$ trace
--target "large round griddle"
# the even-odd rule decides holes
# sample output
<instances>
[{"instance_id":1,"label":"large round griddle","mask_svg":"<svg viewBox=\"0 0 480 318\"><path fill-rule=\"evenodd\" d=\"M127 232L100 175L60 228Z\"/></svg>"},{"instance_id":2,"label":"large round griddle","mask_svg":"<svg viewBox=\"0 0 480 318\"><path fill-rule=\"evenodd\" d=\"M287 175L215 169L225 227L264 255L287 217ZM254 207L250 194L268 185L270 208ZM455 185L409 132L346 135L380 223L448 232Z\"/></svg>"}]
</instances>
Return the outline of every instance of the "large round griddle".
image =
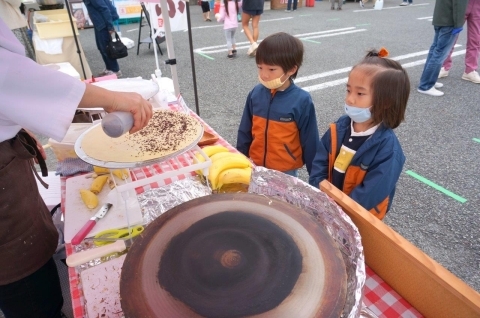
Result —
<instances>
[{"instance_id":1,"label":"large round griddle","mask_svg":"<svg viewBox=\"0 0 480 318\"><path fill-rule=\"evenodd\" d=\"M341 254L331 237L308 213L287 203L268 197L245 193L211 195L189 201L170 210L151 223L130 248L123 266L120 285L121 303L125 317L337 317L341 315L345 301L347 275Z\"/></svg>"}]
</instances>

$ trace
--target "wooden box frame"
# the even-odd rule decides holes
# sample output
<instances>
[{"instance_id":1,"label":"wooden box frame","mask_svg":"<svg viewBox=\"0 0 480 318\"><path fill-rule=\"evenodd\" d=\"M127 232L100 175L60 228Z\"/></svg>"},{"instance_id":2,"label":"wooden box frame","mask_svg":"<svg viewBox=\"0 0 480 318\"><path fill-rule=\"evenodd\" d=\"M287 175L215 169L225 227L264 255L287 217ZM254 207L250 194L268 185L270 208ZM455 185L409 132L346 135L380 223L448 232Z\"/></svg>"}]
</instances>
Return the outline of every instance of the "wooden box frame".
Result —
<instances>
[{"instance_id":1,"label":"wooden box frame","mask_svg":"<svg viewBox=\"0 0 480 318\"><path fill-rule=\"evenodd\" d=\"M480 317L480 294L420 250L387 225L373 216L361 206L330 183L325 180L320 183L320 189L339 204L357 226L361 235L364 249L366 264L388 284L422 314L426 317L460 317L464 318L471 317Z\"/></svg>"}]
</instances>

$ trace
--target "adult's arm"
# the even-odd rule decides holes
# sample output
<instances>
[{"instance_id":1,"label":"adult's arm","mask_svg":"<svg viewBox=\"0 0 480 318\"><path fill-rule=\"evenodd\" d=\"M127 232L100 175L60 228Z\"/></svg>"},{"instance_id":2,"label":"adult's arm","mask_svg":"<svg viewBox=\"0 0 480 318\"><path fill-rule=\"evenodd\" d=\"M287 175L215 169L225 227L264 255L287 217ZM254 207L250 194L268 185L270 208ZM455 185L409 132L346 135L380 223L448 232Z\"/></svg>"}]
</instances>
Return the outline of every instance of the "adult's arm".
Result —
<instances>
[{"instance_id":1,"label":"adult's arm","mask_svg":"<svg viewBox=\"0 0 480 318\"><path fill-rule=\"evenodd\" d=\"M113 18L111 14L110 9L104 0L89 0L89 1L94 8L96 10L100 13L105 23L107 28L109 31L114 30L113 23Z\"/></svg>"},{"instance_id":2,"label":"adult's arm","mask_svg":"<svg viewBox=\"0 0 480 318\"><path fill-rule=\"evenodd\" d=\"M77 107L87 108L102 107L108 112L117 111L124 111L131 112L134 117L134 126L130 132L134 133L145 126L152 115L151 104L136 93L126 93L112 92L96 86L84 83L70 76L37 64L30 59L6 49L0 46L0 141L12 138L22 128L59 140L62 140L71 123Z\"/></svg>"}]
</instances>

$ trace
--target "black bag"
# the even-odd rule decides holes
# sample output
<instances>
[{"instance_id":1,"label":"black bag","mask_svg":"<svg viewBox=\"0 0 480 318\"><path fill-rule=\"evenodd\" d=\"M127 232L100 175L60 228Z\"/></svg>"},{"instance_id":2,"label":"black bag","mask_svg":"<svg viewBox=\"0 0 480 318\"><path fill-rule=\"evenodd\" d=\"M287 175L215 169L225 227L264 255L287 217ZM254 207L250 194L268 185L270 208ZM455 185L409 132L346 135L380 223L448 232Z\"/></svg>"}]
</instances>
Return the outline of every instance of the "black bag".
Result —
<instances>
[{"instance_id":1,"label":"black bag","mask_svg":"<svg viewBox=\"0 0 480 318\"><path fill-rule=\"evenodd\" d=\"M107 55L112 59L117 59L122 58L128 56L128 51L126 46L121 42L120 38L117 33L117 32L113 31L115 32L116 41L111 40L107 46Z\"/></svg>"}]
</instances>

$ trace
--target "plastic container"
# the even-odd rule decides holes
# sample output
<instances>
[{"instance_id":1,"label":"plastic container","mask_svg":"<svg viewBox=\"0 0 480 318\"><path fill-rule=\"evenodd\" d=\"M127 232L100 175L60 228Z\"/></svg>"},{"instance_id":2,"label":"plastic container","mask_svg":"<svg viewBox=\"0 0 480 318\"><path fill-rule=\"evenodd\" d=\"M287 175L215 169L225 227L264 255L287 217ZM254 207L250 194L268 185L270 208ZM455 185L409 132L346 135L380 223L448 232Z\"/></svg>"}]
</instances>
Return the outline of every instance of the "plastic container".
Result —
<instances>
[{"instance_id":1,"label":"plastic container","mask_svg":"<svg viewBox=\"0 0 480 318\"><path fill-rule=\"evenodd\" d=\"M49 21L47 22L37 22L34 15L33 22L34 20L34 28L38 34L41 39L60 38L73 36L73 34L67 10L65 9L59 9L57 10L48 10L34 11L42 15L47 17ZM72 19L76 35L78 35L78 32L76 20L73 16Z\"/></svg>"},{"instance_id":2,"label":"plastic container","mask_svg":"<svg viewBox=\"0 0 480 318\"><path fill-rule=\"evenodd\" d=\"M128 112L112 112L103 117L101 124L103 130L105 134L113 138L117 138L129 131L133 127L134 121L133 115Z\"/></svg>"}]
</instances>

